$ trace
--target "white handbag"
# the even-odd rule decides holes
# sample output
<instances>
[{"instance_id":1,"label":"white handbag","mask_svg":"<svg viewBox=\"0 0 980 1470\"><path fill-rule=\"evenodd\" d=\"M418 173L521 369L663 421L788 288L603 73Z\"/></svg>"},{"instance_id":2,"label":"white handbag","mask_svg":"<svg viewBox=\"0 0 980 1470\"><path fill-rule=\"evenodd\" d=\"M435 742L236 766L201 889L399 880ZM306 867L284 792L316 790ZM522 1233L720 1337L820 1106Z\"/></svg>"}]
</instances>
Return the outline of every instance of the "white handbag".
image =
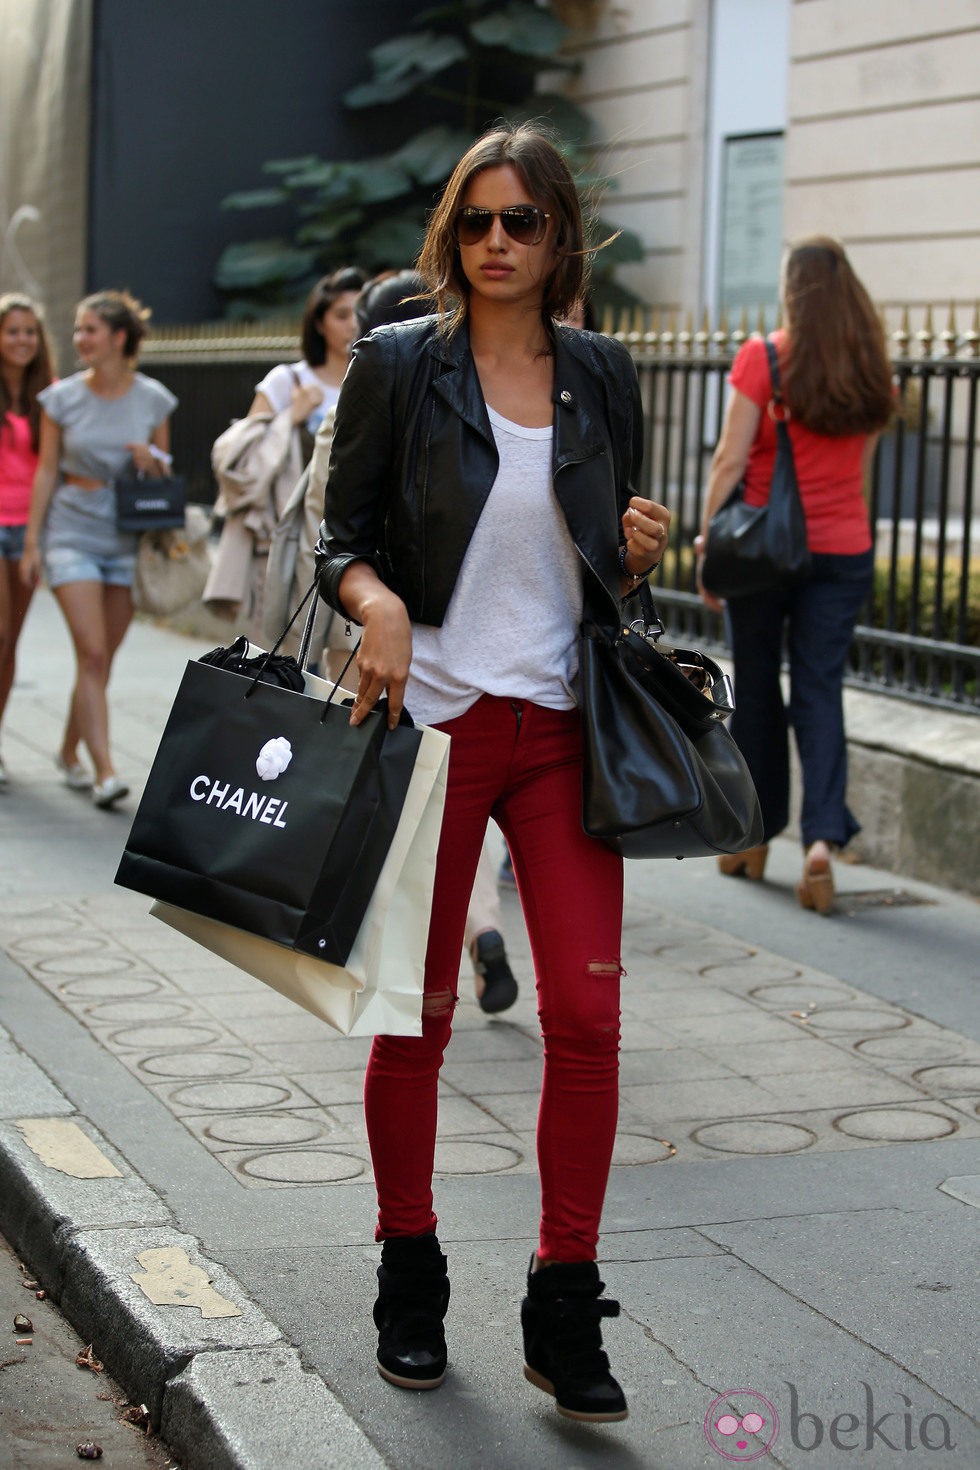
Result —
<instances>
[{"instance_id":1,"label":"white handbag","mask_svg":"<svg viewBox=\"0 0 980 1470\"><path fill-rule=\"evenodd\" d=\"M436 862L446 790L450 738L440 731L422 726L422 741L396 833L345 967L323 962L231 926L155 900L151 913L213 953L221 956L314 1014L342 1035L420 1035L424 970ZM305 673L307 692L322 699L330 693L334 685Z\"/></svg>"}]
</instances>

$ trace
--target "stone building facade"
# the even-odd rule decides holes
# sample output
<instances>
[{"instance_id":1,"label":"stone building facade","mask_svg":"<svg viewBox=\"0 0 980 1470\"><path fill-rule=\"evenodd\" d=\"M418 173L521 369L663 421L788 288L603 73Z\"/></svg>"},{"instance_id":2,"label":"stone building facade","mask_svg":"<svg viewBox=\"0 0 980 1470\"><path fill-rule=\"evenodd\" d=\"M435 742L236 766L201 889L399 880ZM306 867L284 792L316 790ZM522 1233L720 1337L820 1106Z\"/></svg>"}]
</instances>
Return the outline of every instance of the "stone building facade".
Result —
<instances>
[{"instance_id":1,"label":"stone building facade","mask_svg":"<svg viewBox=\"0 0 980 1470\"><path fill-rule=\"evenodd\" d=\"M642 235L646 259L623 275L649 304L695 310L739 303L738 270L761 281L783 241L819 231L842 239L858 271L889 315L908 303L913 316L927 304L955 303L961 332L969 322L980 286L980 5L971 0L671 0L556 0L556 7L575 28L574 50L584 65L571 90L599 123L601 163L619 181L605 212Z\"/></svg>"}]
</instances>

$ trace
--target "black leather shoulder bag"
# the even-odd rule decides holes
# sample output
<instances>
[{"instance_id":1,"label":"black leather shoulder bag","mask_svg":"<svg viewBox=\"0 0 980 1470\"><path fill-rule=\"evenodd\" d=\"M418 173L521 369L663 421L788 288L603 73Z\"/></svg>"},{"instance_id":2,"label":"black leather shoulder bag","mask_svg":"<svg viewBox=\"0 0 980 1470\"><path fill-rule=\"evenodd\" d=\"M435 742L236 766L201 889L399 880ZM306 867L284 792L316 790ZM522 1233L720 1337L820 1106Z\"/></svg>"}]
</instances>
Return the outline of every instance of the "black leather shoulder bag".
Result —
<instances>
[{"instance_id":1,"label":"black leather shoulder bag","mask_svg":"<svg viewBox=\"0 0 980 1470\"><path fill-rule=\"evenodd\" d=\"M777 353L774 344L766 338L772 385L772 398L767 408L776 426L777 448L768 502L762 506L749 506L744 501L744 482L740 482L710 519L701 576L703 586L717 597L726 598L783 588L808 575L811 560L807 542L806 523L798 486L794 457L781 391Z\"/></svg>"},{"instance_id":2,"label":"black leather shoulder bag","mask_svg":"<svg viewBox=\"0 0 980 1470\"><path fill-rule=\"evenodd\" d=\"M731 682L714 660L698 651L672 647L666 640L647 582L638 591L640 618L615 628L587 614L581 627L579 696L584 738L583 823L585 831L631 858L685 857L738 852L762 842L762 819L756 791L744 760L724 722L734 710Z\"/></svg>"}]
</instances>

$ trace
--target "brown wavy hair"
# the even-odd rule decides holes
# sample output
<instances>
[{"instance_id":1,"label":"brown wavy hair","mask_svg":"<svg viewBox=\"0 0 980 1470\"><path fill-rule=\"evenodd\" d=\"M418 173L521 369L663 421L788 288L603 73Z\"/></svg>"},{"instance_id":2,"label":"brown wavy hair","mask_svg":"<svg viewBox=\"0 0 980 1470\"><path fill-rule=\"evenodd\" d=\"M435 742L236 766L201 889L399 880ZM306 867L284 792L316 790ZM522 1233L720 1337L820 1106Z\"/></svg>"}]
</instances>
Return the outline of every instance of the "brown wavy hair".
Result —
<instances>
[{"instance_id":1,"label":"brown wavy hair","mask_svg":"<svg viewBox=\"0 0 980 1470\"><path fill-rule=\"evenodd\" d=\"M498 124L491 128L468 149L454 170L430 218L417 266L448 334L456 330L466 316L470 287L461 266L459 249L452 229L471 179L488 169L507 165L515 169L532 199L557 224L554 240L557 262L545 285L541 310L545 323L566 316L575 300L586 293L588 266L581 207L575 181L553 138L539 123Z\"/></svg>"},{"instance_id":2,"label":"brown wavy hair","mask_svg":"<svg viewBox=\"0 0 980 1470\"><path fill-rule=\"evenodd\" d=\"M875 432L888 425L895 406L891 368L881 321L868 293L853 270L840 243L831 237L811 236L791 245L783 267L783 297L790 350L784 372L784 396L794 418L812 431L832 437Z\"/></svg>"},{"instance_id":3,"label":"brown wavy hair","mask_svg":"<svg viewBox=\"0 0 980 1470\"><path fill-rule=\"evenodd\" d=\"M152 314L151 309L145 306L128 292L110 289L97 292L81 300L76 308L76 316L83 311L91 311L107 325L112 332L123 330L126 334L122 353L130 362L137 359L141 344L147 333L149 320Z\"/></svg>"},{"instance_id":4,"label":"brown wavy hair","mask_svg":"<svg viewBox=\"0 0 980 1470\"><path fill-rule=\"evenodd\" d=\"M6 416L10 411L24 413L28 420L33 448L36 452L39 446L41 408L36 395L52 382L54 370L54 355L40 306L31 297L17 293L6 293L0 297L0 327L11 312L17 310L26 312L33 316L38 328L38 350L25 369L19 401L14 402L2 373L0 373L0 424L6 428Z\"/></svg>"}]
</instances>

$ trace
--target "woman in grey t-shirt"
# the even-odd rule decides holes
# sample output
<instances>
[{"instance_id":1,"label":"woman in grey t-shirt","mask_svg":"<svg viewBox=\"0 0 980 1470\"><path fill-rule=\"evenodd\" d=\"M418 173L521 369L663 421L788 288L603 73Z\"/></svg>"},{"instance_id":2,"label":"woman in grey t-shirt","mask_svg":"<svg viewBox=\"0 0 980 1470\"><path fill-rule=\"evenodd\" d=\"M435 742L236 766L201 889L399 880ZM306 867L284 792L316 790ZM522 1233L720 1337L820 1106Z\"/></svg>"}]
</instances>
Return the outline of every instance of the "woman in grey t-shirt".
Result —
<instances>
[{"instance_id":1,"label":"woman in grey t-shirt","mask_svg":"<svg viewBox=\"0 0 980 1470\"><path fill-rule=\"evenodd\" d=\"M62 744L55 761L69 787L91 790L95 806L109 809L129 792L116 771L109 748L107 688L112 662L133 616L132 589L138 536L116 530L113 479L131 467L152 477L163 477L169 466L169 418L178 401L167 388L135 370L148 312L127 293L107 291L83 299L76 311L74 342L83 370L41 392L42 416L38 470L34 482L20 575L30 586L38 581L42 569L68 623L76 655L76 679ZM94 783L78 756L79 740L85 743L94 765Z\"/></svg>"}]
</instances>

